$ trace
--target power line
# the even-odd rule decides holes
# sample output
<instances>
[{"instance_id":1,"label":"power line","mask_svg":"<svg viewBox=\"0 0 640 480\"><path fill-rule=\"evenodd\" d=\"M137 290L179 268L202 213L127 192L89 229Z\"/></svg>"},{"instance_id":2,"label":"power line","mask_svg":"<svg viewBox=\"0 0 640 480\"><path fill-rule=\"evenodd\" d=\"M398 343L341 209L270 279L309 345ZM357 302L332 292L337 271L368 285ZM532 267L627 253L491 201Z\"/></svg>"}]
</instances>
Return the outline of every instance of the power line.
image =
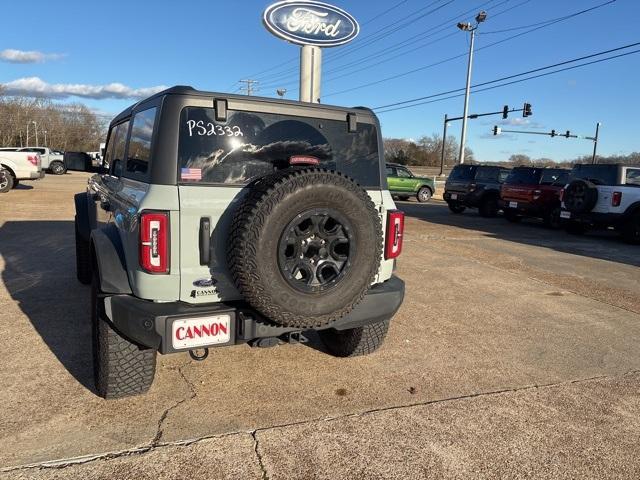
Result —
<instances>
[{"instance_id":1,"label":"power line","mask_svg":"<svg viewBox=\"0 0 640 480\"><path fill-rule=\"evenodd\" d=\"M243 84L244 82L245 86L241 86L239 90L243 91L247 95L251 96L258 89L257 84L260 83L256 80L250 79L243 79L238 81Z\"/></svg>"},{"instance_id":2,"label":"power line","mask_svg":"<svg viewBox=\"0 0 640 480\"><path fill-rule=\"evenodd\" d=\"M522 79L515 80L497 85L495 85L480 89L474 89L473 92L477 93L527 81L574 69L599 63L627 56L636 53L640 53L640 48L632 51L579 64L536 75ZM384 113L432 103L462 96L465 93L462 93L408 105L400 106L393 108L387 108L383 110L378 110L377 113ZM497 82L502 80L498 79L490 82L485 82L472 87L473 88L478 86ZM451 91L429 96L434 97L453 92ZM505 78L512 78L519 75L513 75ZM632 44L634 45L640 45L640 43ZM383 107L376 107L379 109ZM460 89L454 90L459 91Z\"/></svg>"},{"instance_id":3,"label":"power line","mask_svg":"<svg viewBox=\"0 0 640 480\"><path fill-rule=\"evenodd\" d=\"M427 65L426 65L381 79L363 84L333 93L325 94L324 97L327 97L341 94L382 83L399 78L430 68L469 55L465 52ZM476 49L475 52L483 50L511 40L527 34L553 25L562 21L567 20L610 4L617 0L610 0L591 8L579 11L543 25L535 27L525 31L505 38Z\"/></svg>"}]
</instances>

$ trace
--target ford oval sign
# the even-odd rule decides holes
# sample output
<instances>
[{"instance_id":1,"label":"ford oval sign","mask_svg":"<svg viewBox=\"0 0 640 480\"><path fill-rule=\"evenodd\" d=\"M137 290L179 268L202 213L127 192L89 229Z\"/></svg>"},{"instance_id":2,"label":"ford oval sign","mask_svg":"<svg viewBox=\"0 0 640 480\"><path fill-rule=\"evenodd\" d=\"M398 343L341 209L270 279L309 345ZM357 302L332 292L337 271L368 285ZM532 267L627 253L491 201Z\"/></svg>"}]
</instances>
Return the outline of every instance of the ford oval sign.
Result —
<instances>
[{"instance_id":1,"label":"ford oval sign","mask_svg":"<svg viewBox=\"0 0 640 480\"><path fill-rule=\"evenodd\" d=\"M302 45L311 45L321 47L332 47L347 43L355 38L359 32L359 25L353 16L338 7L321 2L310 1L283 1L272 4L264 11L263 20L266 28L275 35L291 42Z\"/></svg>"}]
</instances>

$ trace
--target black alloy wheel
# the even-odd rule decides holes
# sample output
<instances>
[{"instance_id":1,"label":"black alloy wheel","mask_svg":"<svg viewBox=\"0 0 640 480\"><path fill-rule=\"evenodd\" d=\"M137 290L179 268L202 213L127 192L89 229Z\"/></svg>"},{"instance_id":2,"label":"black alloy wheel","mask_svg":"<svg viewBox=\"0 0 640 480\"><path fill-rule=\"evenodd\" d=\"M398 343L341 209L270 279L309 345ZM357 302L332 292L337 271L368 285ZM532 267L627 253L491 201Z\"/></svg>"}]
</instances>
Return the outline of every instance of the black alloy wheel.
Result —
<instances>
[{"instance_id":1,"label":"black alloy wheel","mask_svg":"<svg viewBox=\"0 0 640 480\"><path fill-rule=\"evenodd\" d=\"M333 209L317 208L305 212L297 216L285 229L280 240L278 262L283 276L289 285L298 290L307 293L322 292L336 285L348 270L351 264L350 259L355 255L355 245L352 241L353 236L351 224L343 215Z\"/></svg>"}]
</instances>

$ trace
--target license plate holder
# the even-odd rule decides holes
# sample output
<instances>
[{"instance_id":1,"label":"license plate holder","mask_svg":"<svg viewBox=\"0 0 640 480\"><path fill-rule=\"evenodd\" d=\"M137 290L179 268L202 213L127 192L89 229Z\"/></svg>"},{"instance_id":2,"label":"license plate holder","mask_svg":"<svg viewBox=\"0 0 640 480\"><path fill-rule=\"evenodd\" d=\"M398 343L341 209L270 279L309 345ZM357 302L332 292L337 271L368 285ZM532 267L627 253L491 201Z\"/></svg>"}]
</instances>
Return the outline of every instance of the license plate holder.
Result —
<instances>
[{"instance_id":1,"label":"license plate holder","mask_svg":"<svg viewBox=\"0 0 640 480\"><path fill-rule=\"evenodd\" d=\"M183 349L191 349L217 345L227 344L232 341L232 315L228 313L222 313L213 315L204 315L195 317L179 318L174 319L170 329L172 341L172 348L176 350Z\"/></svg>"},{"instance_id":2,"label":"license plate holder","mask_svg":"<svg viewBox=\"0 0 640 480\"><path fill-rule=\"evenodd\" d=\"M509 204L509 208L517 208L518 206L518 202L510 201Z\"/></svg>"}]
</instances>

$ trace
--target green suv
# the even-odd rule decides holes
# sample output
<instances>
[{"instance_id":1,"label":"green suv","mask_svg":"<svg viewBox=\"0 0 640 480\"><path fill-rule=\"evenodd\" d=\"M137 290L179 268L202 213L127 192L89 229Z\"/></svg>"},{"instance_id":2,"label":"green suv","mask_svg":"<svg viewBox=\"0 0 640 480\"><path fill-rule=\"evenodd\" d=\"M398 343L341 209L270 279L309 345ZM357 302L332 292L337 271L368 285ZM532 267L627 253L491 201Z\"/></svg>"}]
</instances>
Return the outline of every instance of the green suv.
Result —
<instances>
[{"instance_id":1,"label":"green suv","mask_svg":"<svg viewBox=\"0 0 640 480\"><path fill-rule=\"evenodd\" d=\"M416 177L406 166L390 163L386 163L386 170L388 188L392 195L402 200L407 200L414 194L419 202L426 202L430 200L435 191L435 183L433 179L424 177Z\"/></svg>"}]
</instances>

